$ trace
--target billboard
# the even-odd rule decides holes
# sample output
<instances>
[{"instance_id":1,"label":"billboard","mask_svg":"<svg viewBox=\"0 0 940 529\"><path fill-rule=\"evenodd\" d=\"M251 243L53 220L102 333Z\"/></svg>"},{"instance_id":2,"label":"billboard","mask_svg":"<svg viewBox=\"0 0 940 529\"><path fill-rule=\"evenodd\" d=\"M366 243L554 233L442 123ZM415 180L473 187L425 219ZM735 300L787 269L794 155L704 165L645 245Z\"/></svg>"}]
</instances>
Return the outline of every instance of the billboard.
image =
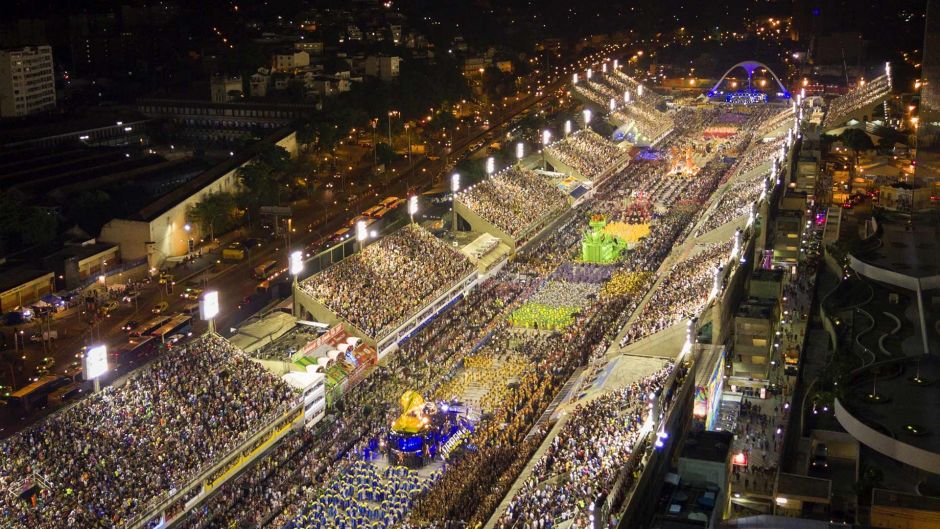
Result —
<instances>
[{"instance_id":1,"label":"billboard","mask_svg":"<svg viewBox=\"0 0 940 529\"><path fill-rule=\"evenodd\" d=\"M97 379L109 370L108 362L107 345L100 345L89 349L83 359L83 364L84 378L87 380Z\"/></svg>"},{"instance_id":2,"label":"billboard","mask_svg":"<svg viewBox=\"0 0 940 529\"><path fill-rule=\"evenodd\" d=\"M725 362L725 356L726 352L723 348L712 370L704 385L696 387L694 399L693 411L693 415L696 420L705 422L705 430L714 430L715 425L719 410L721 397L723 386L723 366Z\"/></svg>"}]
</instances>

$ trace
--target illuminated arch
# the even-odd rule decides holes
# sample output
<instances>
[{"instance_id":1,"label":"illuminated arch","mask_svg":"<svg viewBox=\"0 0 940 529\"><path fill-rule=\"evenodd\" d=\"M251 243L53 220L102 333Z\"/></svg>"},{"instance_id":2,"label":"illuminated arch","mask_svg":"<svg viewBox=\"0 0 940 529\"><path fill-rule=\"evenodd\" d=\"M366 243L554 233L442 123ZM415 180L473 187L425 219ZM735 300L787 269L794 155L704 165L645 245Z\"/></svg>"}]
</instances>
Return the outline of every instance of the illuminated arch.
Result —
<instances>
[{"instance_id":1,"label":"illuminated arch","mask_svg":"<svg viewBox=\"0 0 940 529\"><path fill-rule=\"evenodd\" d=\"M709 97L713 96L731 72L740 67L746 71L748 78L748 85L750 88L753 71L760 67L765 69L770 72L773 78L777 83L781 91L785 97L789 97L789 93L773 70L765 64L757 61L748 60L740 62L729 68L708 93Z\"/></svg>"}]
</instances>

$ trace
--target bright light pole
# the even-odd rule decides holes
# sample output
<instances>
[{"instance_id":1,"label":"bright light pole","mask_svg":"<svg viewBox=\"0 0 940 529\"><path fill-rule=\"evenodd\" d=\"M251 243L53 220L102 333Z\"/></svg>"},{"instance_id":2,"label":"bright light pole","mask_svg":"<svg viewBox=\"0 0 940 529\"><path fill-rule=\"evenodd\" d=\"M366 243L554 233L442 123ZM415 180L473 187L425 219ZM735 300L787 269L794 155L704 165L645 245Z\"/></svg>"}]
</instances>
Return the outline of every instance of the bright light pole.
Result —
<instances>
[{"instance_id":1,"label":"bright light pole","mask_svg":"<svg viewBox=\"0 0 940 529\"><path fill-rule=\"evenodd\" d=\"M587 129L591 120L591 110L589 109L584 109L583 112L584 128Z\"/></svg>"},{"instance_id":2,"label":"bright light pole","mask_svg":"<svg viewBox=\"0 0 940 529\"><path fill-rule=\"evenodd\" d=\"M492 175L495 171L495 157L488 157L486 160L485 167L486 173L488 177Z\"/></svg>"},{"instance_id":3,"label":"bright light pole","mask_svg":"<svg viewBox=\"0 0 940 529\"><path fill-rule=\"evenodd\" d=\"M368 236L368 232L367 227L365 221L361 220L356 223L356 240L359 246L360 251L364 248L364 244Z\"/></svg>"},{"instance_id":4,"label":"bright light pole","mask_svg":"<svg viewBox=\"0 0 940 529\"><path fill-rule=\"evenodd\" d=\"M629 90L625 90L624 95L624 102L625 104L629 104L631 100L631 95Z\"/></svg>"},{"instance_id":5,"label":"bright light pole","mask_svg":"<svg viewBox=\"0 0 940 529\"><path fill-rule=\"evenodd\" d=\"M571 120L566 120L564 126L564 130L565 136L566 138L570 134L572 129L572 125Z\"/></svg>"},{"instance_id":6,"label":"bright light pole","mask_svg":"<svg viewBox=\"0 0 940 529\"><path fill-rule=\"evenodd\" d=\"M547 168L546 154L545 152L546 148L550 142L551 138L551 134L549 130L544 130L542 134L542 146L543 170Z\"/></svg>"},{"instance_id":7,"label":"bright light pole","mask_svg":"<svg viewBox=\"0 0 940 529\"><path fill-rule=\"evenodd\" d=\"M295 317L299 317L299 309L298 298L296 294L298 287L298 276L303 272L303 251L297 250L290 253L289 267L289 271L293 278L293 302L294 300L293 314Z\"/></svg>"},{"instance_id":8,"label":"bright light pole","mask_svg":"<svg viewBox=\"0 0 940 529\"><path fill-rule=\"evenodd\" d=\"M100 392L100 377L109 371L107 349L107 345L97 345L89 348L82 359L83 375L85 380L93 379L94 383L94 393Z\"/></svg>"},{"instance_id":9,"label":"bright light pole","mask_svg":"<svg viewBox=\"0 0 940 529\"><path fill-rule=\"evenodd\" d=\"M408 147L408 163L410 168L412 162L412 150L410 136L410 128L409 123L405 123L404 127L406 132Z\"/></svg>"},{"instance_id":10,"label":"bright light pole","mask_svg":"<svg viewBox=\"0 0 940 529\"><path fill-rule=\"evenodd\" d=\"M209 333L215 333L214 318L220 313L219 296L218 291L214 291L205 292L199 304L200 316L203 321L207 321L208 329Z\"/></svg>"},{"instance_id":11,"label":"bright light pole","mask_svg":"<svg viewBox=\"0 0 940 529\"><path fill-rule=\"evenodd\" d=\"M521 162L524 157L524 145L521 141L516 144L516 157L519 164L521 164Z\"/></svg>"},{"instance_id":12,"label":"bright light pole","mask_svg":"<svg viewBox=\"0 0 940 529\"><path fill-rule=\"evenodd\" d=\"M456 195L460 188L460 177L459 173L453 173L451 180L452 202L452 230L456 235L457 229L456 199Z\"/></svg>"},{"instance_id":13,"label":"bright light pole","mask_svg":"<svg viewBox=\"0 0 940 529\"><path fill-rule=\"evenodd\" d=\"M409 199L408 204L408 210L410 217L412 223L414 223L414 216L418 211L418 198L416 195L412 195Z\"/></svg>"},{"instance_id":14,"label":"bright light pole","mask_svg":"<svg viewBox=\"0 0 940 529\"><path fill-rule=\"evenodd\" d=\"M615 98L611 98L609 104L609 108L612 113L616 108L616 102Z\"/></svg>"}]
</instances>

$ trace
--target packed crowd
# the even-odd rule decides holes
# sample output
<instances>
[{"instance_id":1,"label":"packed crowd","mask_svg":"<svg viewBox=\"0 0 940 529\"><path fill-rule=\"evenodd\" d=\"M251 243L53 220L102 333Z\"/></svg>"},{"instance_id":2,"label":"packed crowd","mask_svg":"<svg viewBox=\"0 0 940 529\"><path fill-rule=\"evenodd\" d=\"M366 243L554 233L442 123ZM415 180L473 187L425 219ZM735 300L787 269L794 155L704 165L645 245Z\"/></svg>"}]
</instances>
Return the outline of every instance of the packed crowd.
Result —
<instances>
[{"instance_id":1,"label":"packed crowd","mask_svg":"<svg viewBox=\"0 0 940 529\"><path fill-rule=\"evenodd\" d=\"M565 138L545 147L545 152L582 175L586 179L592 180L598 177L620 158L623 153L617 146L591 130L583 129L573 133Z\"/></svg>"},{"instance_id":2,"label":"packed crowd","mask_svg":"<svg viewBox=\"0 0 940 529\"><path fill-rule=\"evenodd\" d=\"M0 486L5 491L18 482L42 482L32 505L15 496L0 495L4 518L14 521L14 527L39 529L69 527L123 527L145 512L154 500L159 500L178 490L253 434L285 413L297 398L282 381L219 337L210 334L185 346L168 351L147 368L136 372L123 386L106 389L0 443Z\"/></svg>"},{"instance_id":3,"label":"packed crowd","mask_svg":"<svg viewBox=\"0 0 940 529\"><path fill-rule=\"evenodd\" d=\"M662 137L675 127L673 119L668 114L647 108L641 105L635 104L626 104L619 107L612 113L611 117L616 123L623 124L633 123L639 133L643 138L645 143L654 142Z\"/></svg>"},{"instance_id":4,"label":"packed crowd","mask_svg":"<svg viewBox=\"0 0 940 529\"><path fill-rule=\"evenodd\" d=\"M862 80L856 88L830 102L823 123L823 127L833 127L843 124L849 117L853 113L874 105L880 100L888 96L892 90L891 76L886 73L866 82Z\"/></svg>"},{"instance_id":5,"label":"packed crowd","mask_svg":"<svg viewBox=\"0 0 940 529\"><path fill-rule=\"evenodd\" d=\"M523 528L550 528L573 519L572 527L585 528L593 526L589 520L593 513L592 505L596 498L607 494L641 437L647 433L643 428L650 412L650 400L662 392L665 381L673 370L673 363L622 389L612 391L577 407L568 417L562 429L552 441L547 451L538 461L496 526L500 529Z\"/></svg>"},{"instance_id":6,"label":"packed crowd","mask_svg":"<svg viewBox=\"0 0 940 529\"><path fill-rule=\"evenodd\" d=\"M766 174L757 173L755 178L748 180L744 180L731 184L723 193L697 228L695 233L697 237L709 232L731 221L748 215L752 212L758 201L765 184Z\"/></svg>"},{"instance_id":7,"label":"packed crowd","mask_svg":"<svg viewBox=\"0 0 940 529\"><path fill-rule=\"evenodd\" d=\"M456 199L478 215L514 238L538 221L553 213L557 213L568 205L565 195L547 179L528 169L518 166L512 166L459 193Z\"/></svg>"},{"instance_id":8,"label":"packed crowd","mask_svg":"<svg viewBox=\"0 0 940 529\"><path fill-rule=\"evenodd\" d=\"M301 287L306 293L335 312L370 336L381 339L419 308L425 305L472 271L473 265L460 253L418 226L410 224L324 271L304 281Z\"/></svg>"},{"instance_id":9,"label":"packed crowd","mask_svg":"<svg viewBox=\"0 0 940 529\"><path fill-rule=\"evenodd\" d=\"M622 346L638 340L678 323L683 318L697 317L707 302L713 286L716 268L725 264L730 253L732 242L707 245L694 255L677 263L667 272L624 336L621 342Z\"/></svg>"}]
</instances>

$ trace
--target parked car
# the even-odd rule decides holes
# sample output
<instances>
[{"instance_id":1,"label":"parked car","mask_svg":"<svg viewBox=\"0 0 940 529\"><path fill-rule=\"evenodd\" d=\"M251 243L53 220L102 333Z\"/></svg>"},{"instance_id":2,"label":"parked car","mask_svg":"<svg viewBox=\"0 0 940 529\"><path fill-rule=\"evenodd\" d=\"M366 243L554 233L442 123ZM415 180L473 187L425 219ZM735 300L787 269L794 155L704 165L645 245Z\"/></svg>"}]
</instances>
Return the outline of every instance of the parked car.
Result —
<instances>
[{"instance_id":1,"label":"parked car","mask_svg":"<svg viewBox=\"0 0 940 529\"><path fill-rule=\"evenodd\" d=\"M168 308L169 306L168 302L164 301L161 301L154 306L152 310L152 313L156 314L160 314L165 312Z\"/></svg>"},{"instance_id":2,"label":"parked car","mask_svg":"<svg viewBox=\"0 0 940 529\"><path fill-rule=\"evenodd\" d=\"M118 302L114 300L106 302L102 305L100 309L103 314L107 314L115 310L120 306Z\"/></svg>"}]
</instances>

